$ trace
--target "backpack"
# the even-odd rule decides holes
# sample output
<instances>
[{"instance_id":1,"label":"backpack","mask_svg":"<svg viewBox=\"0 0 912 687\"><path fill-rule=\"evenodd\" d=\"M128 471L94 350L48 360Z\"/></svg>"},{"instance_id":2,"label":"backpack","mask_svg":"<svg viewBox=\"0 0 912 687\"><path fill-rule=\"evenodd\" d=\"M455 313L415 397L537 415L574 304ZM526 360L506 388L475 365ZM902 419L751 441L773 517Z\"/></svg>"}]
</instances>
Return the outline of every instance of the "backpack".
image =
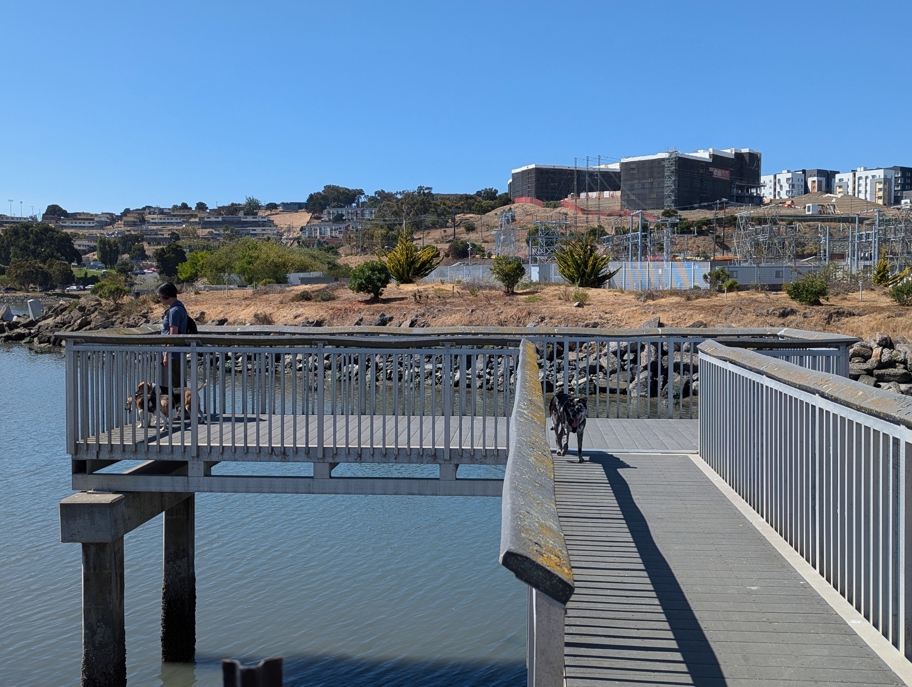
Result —
<instances>
[{"instance_id":1,"label":"backpack","mask_svg":"<svg viewBox=\"0 0 912 687\"><path fill-rule=\"evenodd\" d=\"M194 335L198 334L198 329L197 324L193 318L187 313L187 328L186 334L190 335Z\"/></svg>"}]
</instances>

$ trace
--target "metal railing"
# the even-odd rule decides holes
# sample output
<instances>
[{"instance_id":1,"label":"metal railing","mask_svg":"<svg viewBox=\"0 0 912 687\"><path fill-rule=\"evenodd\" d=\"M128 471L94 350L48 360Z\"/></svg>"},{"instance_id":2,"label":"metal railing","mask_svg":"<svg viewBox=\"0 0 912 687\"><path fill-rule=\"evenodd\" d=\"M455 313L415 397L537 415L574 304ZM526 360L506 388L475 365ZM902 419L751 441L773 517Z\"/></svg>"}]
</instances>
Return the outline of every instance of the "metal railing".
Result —
<instances>
[{"instance_id":1,"label":"metal railing","mask_svg":"<svg viewBox=\"0 0 912 687\"><path fill-rule=\"evenodd\" d=\"M67 449L73 457L160 458L182 453L214 459L272 460L284 459L386 462L435 462L457 456L464 462L505 463L509 428L506 420L513 405L513 382L517 353L513 348L482 348L457 342L403 344L379 339L370 347L351 342L280 341L269 337L253 337L228 343L187 341L166 347L161 337L151 341L71 342L67 344ZM168 357L179 370L179 389L189 389L189 413L170 409L170 417L146 416L125 405L128 397L149 394L139 383L172 387L170 375L163 376L162 360Z\"/></svg>"},{"instance_id":2,"label":"metal railing","mask_svg":"<svg viewBox=\"0 0 912 687\"><path fill-rule=\"evenodd\" d=\"M912 475L907 465L912 457L912 399L824 373L804 369L748 351L732 349L713 341L701 345L700 456L848 601L901 652L912 658L912 606L911 529L907 524Z\"/></svg>"},{"instance_id":3,"label":"metal railing","mask_svg":"<svg viewBox=\"0 0 912 687\"><path fill-rule=\"evenodd\" d=\"M558 516L555 497L554 470L549 444L545 434L544 398L538 379L537 353L533 344L527 340L520 345L516 399L511 419L512 430L503 491L500 563L528 585L527 664L529 687L560 687L564 681L564 632L566 605L574 591L574 579L567 547Z\"/></svg>"},{"instance_id":4,"label":"metal railing","mask_svg":"<svg viewBox=\"0 0 912 687\"><path fill-rule=\"evenodd\" d=\"M87 474L106 469L105 461L132 460L194 461L189 468L196 477L207 475L206 461L309 462L332 469L338 463L435 464L452 479L458 464L506 464L519 344L524 337L535 344L540 368L538 378L545 396L564 390L588 397L589 417L662 418L696 418L699 381L698 344L714 337L775 356L788 356L808 367L847 373L847 348L855 339L790 330L760 329L723 330L705 329L613 330L520 328L400 330L381 328L314 329L268 328L212 328L198 335L165 338L147 331L60 334L67 343L67 450L74 459L74 472ZM169 408L168 418L127 407L128 396L145 396L154 383L187 391L185 413ZM171 360L178 371L175 380L162 372L161 360ZM82 482L79 488L115 488L113 483ZM184 404L183 392L170 405Z\"/></svg>"}]
</instances>

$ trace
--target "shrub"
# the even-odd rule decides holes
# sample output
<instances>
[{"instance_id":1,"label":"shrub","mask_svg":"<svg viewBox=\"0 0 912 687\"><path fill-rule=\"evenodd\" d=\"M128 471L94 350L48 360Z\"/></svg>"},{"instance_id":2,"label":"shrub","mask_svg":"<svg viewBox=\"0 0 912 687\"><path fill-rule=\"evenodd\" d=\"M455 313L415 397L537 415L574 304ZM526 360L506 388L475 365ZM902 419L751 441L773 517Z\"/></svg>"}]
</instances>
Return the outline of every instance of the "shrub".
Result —
<instances>
[{"instance_id":1,"label":"shrub","mask_svg":"<svg viewBox=\"0 0 912 687\"><path fill-rule=\"evenodd\" d=\"M722 285L722 290L727 293L730 292L737 292L740 287L740 283L735 279L730 278L725 281Z\"/></svg>"},{"instance_id":2,"label":"shrub","mask_svg":"<svg viewBox=\"0 0 912 687\"><path fill-rule=\"evenodd\" d=\"M384 261L391 277L399 284L412 283L416 280L428 276L442 261L442 257L436 246L430 245L419 250L412 240L404 233L400 233L395 247L389 251L377 253L379 257Z\"/></svg>"},{"instance_id":3,"label":"shrub","mask_svg":"<svg viewBox=\"0 0 912 687\"><path fill-rule=\"evenodd\" d=\"M610 256L599 252L599 246L592 235L570 239L560 246L555 253L555 258L560 275L570 283L583 288L600 288L612 277L619 272L621 268L613 271L607 270L610 263Z\"/></svg>"},{"instance_id":4,"label":"shrub","mask_svg":"<svg viewBox=\"0 0 912 687\"><path fill-rule=\"evenodd\" d=\"M828 293L828 287L826 279L822 275L814 274L808 274L794 282L786 284L784 288L791 299L799 303L806 305L821 305L821 301L827 299Z\"/></svg>"},{"instance_id":5,"label":"shrub","mask_svg":"<svg viewBox=\"0 0 912 687\"><path fill-rule=\"evenodd\" d=\"M334 292L327 289L320 289L318 290L303 290L294 295L290 300L292 302L309 302L313 301L318 302L323 302L336 300L337 296Z\"/></svg>"},{"instance_id":6,"label":"shrub","mask_svg":"<svg viewBox=\"0 0 912 687\"><path fill-rule=\"evenodd\" d=\"M253 323L259 325L269 325L273 324L273 320L270 314L263 312L255 312L253 315Z\"/></svg>"},{"instance_id":7,"label":"shrub","mask_svg":"<svg viewBox=\"0 0 912 687\"><path fill-rule=\"evenodd\" d=\"M507 256L498 256L494 258L491 268L491 273L494 279L503 287L504 293L508 294L512 294L517 286L525 275L525 269L520 259L515 257Z\"/></svg>"},{"instance_id":8,"label":"shrub","mask_svg":"<svg viewBox=\"0 0 912 687\"><path fill-rule=\"evenodd\" d=\"M908 306L912 305L912 280L907 280L894 285L889 292L890 298L898 304L902 306Z\"/></svg>"},{"instance_id":9,"label":"shrub","mask_svg":"<svg viewBox=\"0 0 912 687\"><path fill-rule=\"evenodd\" d=\"M710 290L716 292L723 290L725 283L731 280L731 276L728 270L724 267L718 267L711 270L706 274L703 275L703 279L708 285Z\"/></svg>"},{"instance_id":10,"label":"shrub","mask_svg":"<svg viewBox=\"0 0 912 687\"><path fill-rule=\"evenodd\" d=\"M92 294L103 300L110 300L115 303L119 301L129 293L129 289L121 283L111 280L104 280L96 284L92 289Z\"/></svg>"},{"instance_id":11,"label":"shrub","mask_svg":"<svg viewBox=\"0 0 912 687\"><path fill-rule=\"evenodd\" d=\"M578 302L584 304L588 302L590 297L588 292L586 290L576 287L572 294L572 298L574 302Z\"/></svg>"},{"instance_id":12,"label":"shrub","mask_svg":"<svg viewBox=\"0 0 912 687\"><path fill-rule=\"evenodd\" d=\"M371 295L370 302L377 302L385 287L389 284L391 277L390 271L385 263L381 261L368 261L353 269L348 284L349 289L357 293L366 293Z\"/></svg>"},{"instance_id":13,"label":"shrub","mask_svg":"<svg viewBox=\"0 0 912 687\"><path fill-rule=\"evenodd\" d=\"M463 227L466 233L470 233L476 231L476 226L474 222L470 221L463 222Z\"/></svg>"}]
</instances>

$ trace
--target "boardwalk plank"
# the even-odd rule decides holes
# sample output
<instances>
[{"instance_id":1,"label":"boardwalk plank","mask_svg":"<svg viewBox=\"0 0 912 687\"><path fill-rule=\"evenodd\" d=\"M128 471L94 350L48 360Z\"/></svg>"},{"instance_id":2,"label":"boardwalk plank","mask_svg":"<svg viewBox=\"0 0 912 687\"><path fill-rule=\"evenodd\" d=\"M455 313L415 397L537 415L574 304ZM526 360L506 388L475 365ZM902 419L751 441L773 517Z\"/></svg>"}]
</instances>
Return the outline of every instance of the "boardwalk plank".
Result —
<instances>
[{"instance_id":1,"label":"boardwalk plank","mask_svg":"<svg viewBox=\"0 0 912 687\"><path fill-rule=\"evenodd\" d=\"M584 464L577 463L574 455L555 457L556 493L559 513L574 571L576 591L567 608L565 655L568 687L610 684L651 685L853 685L892 685L903 683L790 566L684 454L697 450L696 421L589 420Z\"/></svg>"}]
</instances>

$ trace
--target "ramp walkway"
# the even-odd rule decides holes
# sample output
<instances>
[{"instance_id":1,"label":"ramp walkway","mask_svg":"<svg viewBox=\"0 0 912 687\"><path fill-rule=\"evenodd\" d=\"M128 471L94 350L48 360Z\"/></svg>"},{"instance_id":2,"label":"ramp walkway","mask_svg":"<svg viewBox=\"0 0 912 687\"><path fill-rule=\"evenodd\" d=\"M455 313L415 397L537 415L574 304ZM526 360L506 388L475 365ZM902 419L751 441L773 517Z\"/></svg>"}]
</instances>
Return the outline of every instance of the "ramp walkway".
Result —
<instances>
[{"instance_id":1,"label":"ramp walkway","mask_svg":"<svg viewBox=\"0 0 912 687\"><path fill-rule=\"evenodd\" d=\"M565 652L567 687L602 685L699 685L703 686L816 685L900 685L905 684L721 492L695 463L697 421L589 419L584 447L585 463L579 464L575 454L554 458L558 512L567 542L577 588L567 607Z\"/></svg>"}]
</instances>

